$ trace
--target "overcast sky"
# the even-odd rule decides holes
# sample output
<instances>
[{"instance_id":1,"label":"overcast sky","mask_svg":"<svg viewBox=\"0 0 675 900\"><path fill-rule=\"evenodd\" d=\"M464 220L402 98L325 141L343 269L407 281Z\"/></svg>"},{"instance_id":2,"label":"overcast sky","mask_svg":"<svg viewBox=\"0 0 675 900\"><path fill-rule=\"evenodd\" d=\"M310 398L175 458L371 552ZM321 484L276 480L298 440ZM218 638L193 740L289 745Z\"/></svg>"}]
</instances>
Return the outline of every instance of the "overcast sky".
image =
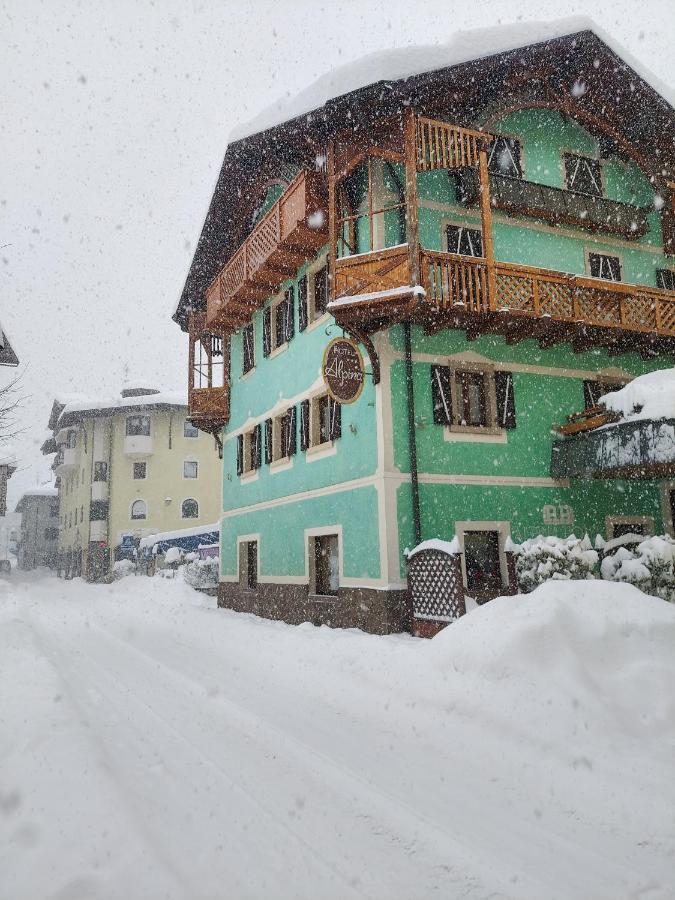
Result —
<instances>
[{"instance_id":1,"label":"overcast sky","mask_svg":"<svg viewBox=\"0 0 675 900\"><path fill-rule=\"evenodd\" d=\"M0 315L24 367L22 424L26 431L16 443L22 466L10 483L10 505L23 489L50 475L40 450L54 393L110 394L128 380L165 388L181 388L186 382L186 338L170 318L188 268L221 163L229 131L284 95L292 96L327 71L373 51L414 44L443 44L456 30L581 14L590 16L663 82L674 85L675 18L672 0L624 0L572 2L537 0L473 0L466 2L407 0L308 2L245 0L80 2L13 0L0 3L0 217ZM0 386L13 370L0 368Z\"/></svg>"}]
</instances>

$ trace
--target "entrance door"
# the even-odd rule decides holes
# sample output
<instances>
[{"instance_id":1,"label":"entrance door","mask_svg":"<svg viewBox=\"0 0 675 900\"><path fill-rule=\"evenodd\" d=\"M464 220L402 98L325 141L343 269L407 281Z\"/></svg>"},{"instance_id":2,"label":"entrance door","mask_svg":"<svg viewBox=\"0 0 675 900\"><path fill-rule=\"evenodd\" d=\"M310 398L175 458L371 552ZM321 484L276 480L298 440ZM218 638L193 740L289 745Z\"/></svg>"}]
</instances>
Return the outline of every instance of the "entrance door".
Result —
<instances>
[{"instance_id":1,"label":"entrance door","mask_svg":"<svg viewBox=\"0 0 675 900\"><path fill-rule=\"evenodd\" d=\"M499 533L495 531L465 531L464 536L464 549L467 585L467 590L479 593L500 591L502 587L502 581L499 545Z\"/></svg>"}]
</instances>

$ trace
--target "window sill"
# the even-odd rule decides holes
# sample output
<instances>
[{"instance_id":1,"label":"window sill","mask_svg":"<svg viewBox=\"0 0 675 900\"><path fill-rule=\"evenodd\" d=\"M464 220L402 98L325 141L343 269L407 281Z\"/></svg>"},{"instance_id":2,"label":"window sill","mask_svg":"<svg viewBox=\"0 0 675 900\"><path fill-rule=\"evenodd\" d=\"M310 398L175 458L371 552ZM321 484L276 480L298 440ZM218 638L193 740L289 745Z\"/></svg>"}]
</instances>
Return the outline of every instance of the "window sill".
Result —
<instances>
[{"instance_id":1,"label":"window sill","mask_svg":"<svg viewBox=\"0 0 675 900\"><path fill-rule=\"evenodd\" d=\"M288 347L288 340L282 344L271 350L268 356L268 359L271 359L279 355L285 351Z\"/></svg>"},{"instance_id":2,"label":"window sill","mask_svg":"<svg viewBox=\"0 0 675 900\"><path fill-rule=\"evenodd\" d=\"M306 461L309 463L328 457L336 455L337 449L335 441L329 441L318 445L310 446L306 451Z\"/></svg>"},{"instance_id":3,"label":"window sill","mask_svg":"<svg viewBox=\"0 0 675 900\"><path fill-rule=\"evenodd\" d=\"M282 471L292 468L293 464L293 460L292 457L283 457L279 459L272 461L269 466L271 474L275 474Z\"/></svg>"},{"instance_id":4,"label":"window sill","mask_svg":"<svg viewBox=\"0 0 675 900\"><path fill-rule=\"evenodd\" d=\"M240 477L240 483L242 484L252 482L258 480L259 474L259 470L256 469L242 474Z\"/></svg>"},{"instance_id":5,"label":"window sill","mask_svg":"<svg viewBox=\"0 0 675 900\"><path fill-rule=\"evenodd\" d=\"M320 327L330 319L331 317L330 313L326 311L320 317L313 320L307 325L306 332L310 332Z\"/></svg>"},{"instance_id":6,"label":"window sill","mask_svg":"<svg viewBox=\"0 0 675 900\"><path fill-rule=\"evenodd\" d=\"M507 444L507 434L506 430L488 428L480 429L458 426L454 427L444 426L444 440L448 442L465 442L499 444Z\"/></svg>"},{"instance_id":7,"label":"window sill","mask_svg":"<svg viewBox=\"0 0 675 900\"><path fill-rule=\"evenodd\" d=\"M255 372L256 371L256 367L254 365L251 369L241 375L239 379L240 381L244 381L249 379Z\"/></svg>"},{"instance_id":8,"label":"window sill","mask_svg":"<svg viewBox=\"0 0 675 900\"><path fill-rule=\"evenodd\" d=\"M334 602L338 600L338 594L332 594L331 595L325 594L316 594L310 592L308 595L308 600L312 602Z\"/></svg>"}]
</instances>

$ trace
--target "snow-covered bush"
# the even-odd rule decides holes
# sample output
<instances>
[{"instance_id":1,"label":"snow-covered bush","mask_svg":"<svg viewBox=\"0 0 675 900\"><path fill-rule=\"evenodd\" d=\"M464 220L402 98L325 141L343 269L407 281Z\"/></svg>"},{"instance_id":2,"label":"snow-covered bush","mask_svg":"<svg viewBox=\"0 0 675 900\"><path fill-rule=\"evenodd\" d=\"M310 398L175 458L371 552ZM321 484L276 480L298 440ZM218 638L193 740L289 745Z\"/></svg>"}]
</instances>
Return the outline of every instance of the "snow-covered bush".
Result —
<instances>
[{"instance_id":1,"label":"snow-covered bush","mask_svg":"<svg viewBox=\"0 0 675 900\"><path fill-rule=\"evenodd\" d=\"M174 567L181 562L182 552L180 548L174 546L167 549L164 560L165 564L169 566L173 565Z\"/></svg>"},{"instance_id":2,"label":"snow-covered bush","mask_svg":"<svg viewBox=\"0 0 675 900\"><path fill-rule=\"evenodd\" d=\"M184 580L195 589L210 589L217 588L219 580L219 561L217 557L216 558L200 559L195 559L187 563L183 570Z\"/></svg>"},{"instance_id":3,"label":"snow-covered bush","mask_svg":"<svg viewBox=\"0 0 675 900\"><path fill-rule=\"evenodd\" d=\"M670 602L675 602L675 541L668 536L652 536L637 544L633 542L630 547L623 544L606 552L601 564L601 575L604 580L629 583L637 587L645 593L660 597Z\"/></svg>"},{"instance_id":4,"label":"snow-covered bush","mask_svg":"<svg viewBox=\"0 0 675 900\"><path fill-rule=\"evenodd\" d=\"M113 578L117 580L133 574L136 569L135 563L131 560L127 559L117 560L113 565Z\"/></svg>"},{"instance_id":5,"label":"snow-covered bush","mask_svg":"<svg viewBox=\"0 0 675 900\"><path fill-rule=\"evenodd\" d=\"M516 571L520 590L526 593L531 591L541 584L551 579L557 580L590 579L595 578L594 569L598 561L598 553L593 549L588 536L580 539L573 535L566 538L540 536L527 540L520 545L510 545L516 557Z\"/></svg>"}]
</instances>

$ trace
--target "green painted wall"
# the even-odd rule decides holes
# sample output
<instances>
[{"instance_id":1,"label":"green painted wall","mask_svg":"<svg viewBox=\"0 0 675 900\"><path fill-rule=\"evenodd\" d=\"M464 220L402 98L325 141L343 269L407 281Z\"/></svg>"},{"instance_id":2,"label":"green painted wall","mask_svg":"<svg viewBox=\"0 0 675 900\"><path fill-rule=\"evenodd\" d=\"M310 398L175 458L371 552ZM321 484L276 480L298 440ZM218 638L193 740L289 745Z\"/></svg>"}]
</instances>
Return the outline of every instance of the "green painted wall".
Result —
<instances>
[{"instance_id":1,"label":"green painted wall","mask_svg":"<svg viewBox=\"0 0 675 900\"><path fill-rule=\"evenodd\" d=\"M622 281L656 287L656 269L671 266L673 261L649 248L662 248L661 218L655 210L648 215L649 231L642 237L630 242L599 233L592 235L568 226L559 230L525 217L507 217L495 210L493 226L495 258L500 261L526 264L576 274L587 274L586 255L587 250L619 256L622 266ZM522 148L523 177L530 181L564 188L563 152L567 151L599 157L597 141L576 124L565 120L555 111L531 109L511 114L493 125L491 131L512 134L520 139ZM423 247L432 250L445 250L444 225L449 222L480 229L480 215L478 209L466 209L458 204L453 175L446 171L419 174L418 181L420 242ZM655 193L648 179L633 162L612 158L602 162L604 193L608 198L643 206L652 206Z\"/></svg>"}]
</instances>

